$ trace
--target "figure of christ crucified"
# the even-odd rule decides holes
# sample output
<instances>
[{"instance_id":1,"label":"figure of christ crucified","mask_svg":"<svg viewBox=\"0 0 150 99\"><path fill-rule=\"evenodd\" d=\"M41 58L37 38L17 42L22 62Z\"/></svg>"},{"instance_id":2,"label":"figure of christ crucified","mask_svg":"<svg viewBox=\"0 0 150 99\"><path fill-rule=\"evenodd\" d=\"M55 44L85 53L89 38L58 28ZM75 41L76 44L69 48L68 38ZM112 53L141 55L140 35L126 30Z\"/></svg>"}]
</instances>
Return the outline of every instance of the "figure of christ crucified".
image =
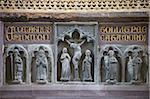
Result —
<instances>
[{"instance_id":1,"label":"figure of christ crucified","mask_svg":"<svg viewBox=\"0 0 150 99\"><path fill-rule=\"evenodd\" d=\"M74 80L77 81L79 80L79 66L78 68L79 61L81 57L82 53L81 52L81 46L85 41L84 39L81 43L77 43L74 41L75 42L71 42L68 40L65 41L71 46L69 47L73 48L74 54L73 59L72 57L72 62L74 66Z\"/></svg>"}]
</instances>

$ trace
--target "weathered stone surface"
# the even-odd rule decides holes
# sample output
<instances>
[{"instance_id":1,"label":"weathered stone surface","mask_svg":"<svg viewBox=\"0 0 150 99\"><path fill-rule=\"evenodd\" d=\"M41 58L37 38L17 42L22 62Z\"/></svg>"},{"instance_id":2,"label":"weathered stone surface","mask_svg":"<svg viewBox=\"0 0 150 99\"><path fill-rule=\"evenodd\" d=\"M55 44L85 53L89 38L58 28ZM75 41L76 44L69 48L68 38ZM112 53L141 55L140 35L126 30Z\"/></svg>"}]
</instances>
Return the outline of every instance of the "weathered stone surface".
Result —
<instances>
[{"instance_id":1,"label":"weathered stone surface","mask_svg":"<svg viewBox=\"0 0 150 99\"><path fill-rule=\"evenodd\" d=\"M3 21L9 22L18 21L22 21L26 22L31 21L44 21L59 22L64 21L62 22L77 21L91 21L108 22L116 22L120 21L125 22L129 21L132 22L137 22L141 21L144 22L148 22L148 16L149 16L148 12L112 12L108 13L104 12L106 13L97 12L93 13L95 12L89 13L79 13L81 12L75 13L71 13L73 12L67 13L41 13L37 12L39 13L0 13L0 19ZM135 18L136 17L138 18Z\"/></svg>"}]
</instances>

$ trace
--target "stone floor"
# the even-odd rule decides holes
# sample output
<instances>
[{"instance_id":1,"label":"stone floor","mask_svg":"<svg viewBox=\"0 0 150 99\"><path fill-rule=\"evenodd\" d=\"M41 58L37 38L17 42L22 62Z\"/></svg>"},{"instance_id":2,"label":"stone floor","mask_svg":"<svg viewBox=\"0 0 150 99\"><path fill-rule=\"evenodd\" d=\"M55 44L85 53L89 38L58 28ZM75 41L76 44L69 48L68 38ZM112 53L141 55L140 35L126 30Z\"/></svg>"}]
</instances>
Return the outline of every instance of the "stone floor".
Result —
<instances>
[{"instance_id":1,"label":"stone floor","mask_svg":"<svg viewBox=\"0 0 150 99\"><path fill-rule=\"evenodd\" d=\"M0 99L149 99L149 91L136 91L120 90L121 91L117 90L108 90L110 91L102 90L23 90L25 91L21 90L6 91L2 90L4 91L0 91Z\"/></svg>"}]
</instances>

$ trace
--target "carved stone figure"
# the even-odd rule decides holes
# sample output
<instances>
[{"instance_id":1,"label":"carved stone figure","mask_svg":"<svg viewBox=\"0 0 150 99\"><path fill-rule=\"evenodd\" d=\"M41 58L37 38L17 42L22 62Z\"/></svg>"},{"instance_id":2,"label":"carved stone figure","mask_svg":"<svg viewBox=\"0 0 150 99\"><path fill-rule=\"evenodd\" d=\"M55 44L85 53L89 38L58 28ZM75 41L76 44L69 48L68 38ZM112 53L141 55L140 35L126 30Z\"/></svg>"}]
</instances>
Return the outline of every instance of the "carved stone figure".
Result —
<instances>
[{"instance_id":1,"label":"carved stone figure","mask_svg":"<svg viewBox=\"0 0 150 99\"><path fill-rule=\"evenodd\" d=\"M46 83L47 82L47 78L48 68L48 63L46 55L44 50L43 47L40 47L36 57L36 61L35 59L36 64L35 62L37 69L37 73L36 71L37 75L37 79L36 79L38 83L43 83L41 82Z\"/></svg>"},{"instance_id":2,"label":"carved stone figure","mask_svg":"<svg viewBox=\"0 0 150 99\"><path fill-rule=\"evenodd\" d=\"M82 54L81 51L81 46L85 41L85 40L80 43L73 42L72 44L69 40L66 40L66 41L70 46L70 47L74 49L74 54L72 60L74 67L74 80L79 80L79 73L78 64Z\"/></svg>"},{"instance_id":3,"label":"carved stone figure","mask_svg":"<svg viewBox=\"0 0 150 99\"><path fill-rule=\"evenodd\" d=\"M92 59L90 55L91 55L91 51L90 50L86 50L85 55L85 57L82 63L82 67L83 77L83 81L92 81L91 70L92 63Z\"/></svg>"},{"instance_id":4,"label":"carved stone figure","mask_svg":"<svg viewBox=\"0 0 150 99\"><path fill-rule=\"evenodd\" d=\"M11 78L13 78L13 83L22 83L23 71L23 61L20 54L18 49L14 49L14 53L13 64L14 64L12 70L12 75L13 75L15 76Z\"/></svg>"},{"instance_id":5,"label":"carved stone figure","mask_svg":"<svg viewBox=\"0 0 150 99\"><path fill-rule=\"evenodd\" d=\"M109 60L109 57L107 53L105 53L104 56L104 68L105 66L104 70L106 71L105 74L105 79L109 79L109 62L108 64Z\"/></svg>"},{"instance_id":6,"label":"carved stone figure","mask_svg":"<svg viewBox=\"0 0 150 99\"><path fill-rule=\"evenodd\" d=\"M133 83L142 81L141 80L141 72L140 72L142 65L142 60L139 56L138 58L138 52L134 51L133 56L133 57L132 59L130 55L129 57L128 66L128 71L131 78L130 82Z\"/></svg>"},{"instance_id":7,"label":"carved stone figure","mask_svg":"<svg viewBox=\"0 0 150 99\"><path fill-rule=\"evenodd\" d=\"M107 64L107 60L108 61L108 65L106 64L107 66L106 67L106 71L107 69L106 73L107 77L106 78L106 82L109 83L116 83L117 82L118 74L117 76L118 70L117 71L118 67L118 61L114 55L114 51L113 50L109 50L108 53L108 59L107 58L106 56L105 61Z\"/></svg>"},{"instance_id":8,"label":"carved stone figure","mask_svg":"<svg viewBox=\"0 0 150 99\"><path fill-rule=\"evenodd\" d=\"M4 77L5 77L5 82L8 84L19 84L26 83L28 80L29 82L28 78L27 74L26 76L28 68L27 64L28 56L27 50L24 48L25 47L19 44L10 44L12 45L8 45L6 48L5 53L6 58L5 56L5 67L6 65Z\"/></svg>"},{"instance_id":9,"label":"carved stone figure","mask_svg":"<svg viewBox=\"0 0 150 99\"><path fill-rule=\"evenodd\" d=\"M63 81L67 81L70 80L70 74L71 76L70 71L71 73L70 66L70 62L71 58L69 54L67 52L67 48L63 48L62 53L60 59L62 60L60 60L62 64L61 78L59 78Z\"/></svg>"}]
</instances>

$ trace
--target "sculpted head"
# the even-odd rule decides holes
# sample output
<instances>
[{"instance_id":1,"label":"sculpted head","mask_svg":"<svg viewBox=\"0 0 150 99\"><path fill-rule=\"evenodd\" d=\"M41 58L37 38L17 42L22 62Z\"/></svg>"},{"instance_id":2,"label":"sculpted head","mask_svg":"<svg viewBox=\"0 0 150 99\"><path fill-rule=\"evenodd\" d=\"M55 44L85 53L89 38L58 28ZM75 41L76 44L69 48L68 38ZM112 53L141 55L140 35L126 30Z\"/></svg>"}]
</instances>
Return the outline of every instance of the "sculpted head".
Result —
<instances>
[{"instance_id":1,"label":"sculpted head","mask_svg":"<svg viewBox=\"0 0 150 99\"><path fill-rule=\"evenodd\" d=\"M110 55L108 56L114 56L114 51L113 50L109 50L108 54Z\"/></svg>"},{"instance_id":2,"label":"sculpted head","mask_svg":"<svg viewBox=\"0 0 150 99\"><path fill-rule=\"evenodd\" d=\"M67 53L67 48L64 47L63 49L63 53Z\"/></svg>"},{"instance_id":3,"label":"sculpted head","mask_svg":"<svg viewBox=\"0 0 150 99\"><path fill-rule=\"evenodd\" d=\"M39 47L39 54L41 55L45 54L44 48L43 47Z\"/></svg>"},{"instance_id":4,"label":"sculpted head","mask_svg":"<svg viewBox=\"0 0 150 99\"><path fill-rule=\"evenodd\" d=\"M86 50L85 54L86 56L90 56L91 55L91 51L90 50Z\"/></svg>"},{"instance_id":5,"label":"sculpted head","mask_svg":"<svg viewBox=\"0 0 150 99\"><path fill-rule=\"evenodd\" d=\"M16 55L20 55L19 51L16 47L14 50L14 54Z\"/></svg>"}]
</instances>

